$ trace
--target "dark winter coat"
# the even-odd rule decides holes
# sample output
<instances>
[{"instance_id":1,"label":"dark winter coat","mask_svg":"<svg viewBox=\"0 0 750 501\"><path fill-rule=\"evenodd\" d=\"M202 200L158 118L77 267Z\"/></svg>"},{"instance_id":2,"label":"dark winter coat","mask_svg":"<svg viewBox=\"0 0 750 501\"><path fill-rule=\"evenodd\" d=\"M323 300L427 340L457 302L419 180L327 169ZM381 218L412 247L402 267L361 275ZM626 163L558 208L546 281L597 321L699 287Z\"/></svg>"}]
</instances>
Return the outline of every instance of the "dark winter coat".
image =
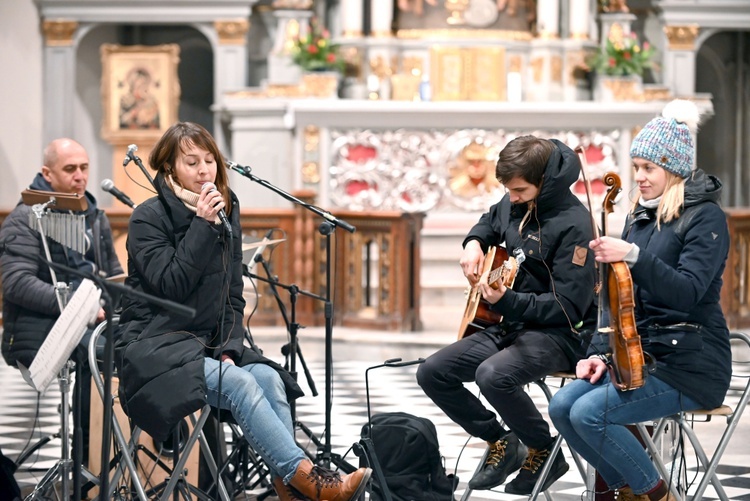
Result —
<instances>
[{"instance_id":1,"label":"dark winter coat","mask_svg":"<svg viewBox=\"0 0 750 501\"><path fill-rule=\"evenodd\" d=\"M684 208L679 218L656 228L655 210L638 207L627 221L623 233L624 239L637 245L641 249L637 261L630 269L634 284L635 315L643 349L657 359L657 368L654 375L708 408L713 408L722 404L731 376L731 355L728 329L720 304L722 276L729 250L729 235L725 214L718 204L722 187L718 179L697 169L686 182ZM674 326L683 322L690 326Z\"/></svg>"},{"instance_id":2,"label":"dark winter coat","mask_svg":"<svg viewBox=\"0 0 750 501\"><path fill-rule=\"evenodd\" d=\"M196 309L194 319L137 299L124 298L116 348L115 360L120 376L120 397L124 409L137 425L157 440L164 440L182 418L206 405L206 386L204 374L204 357L219 359L222 352L229 354L238 365L265 363L277 369L285 383L290 399L303 394L289 374L276 364L244 346L243 313L244 309L241 238L230 239L222 226L198 217L178 199L160 174L155 179L158 195L139 205L131 216L127 243L128 257L128 277L125 284L143 292ZM237 197L232 194L231 222L234 236L241 235Z\"/></svg>"},{"instance_id":3,"label":"dark winter coat","mask_svg":"<svg viewBox=\"0 0 750 501\"><path fill-rule=\"evenodd\" d=\"M3 331L2 352L7 363L14 366L19 362L28 367L60 314L49 266L38 259L44 252L40 233L29 225L29 218L32 213L31 207L20 202L3 223L0 233L0 242L6 243L9 249L1 258L3 295ZM105 213L97 208L95 198L86 191L88 206L86 213L86 223L88 238L94 242L87 252L85 257L53 240L47 237L52 262L89 272L100 271L109 277L123 272L115 252L111 228ZM74 290L81 281L81 276L71 276L59 270L54 270L58 280L70 284ZM33 190L54 191L39 173L30 186ZM97 270L92 269L90 263L95 263Z\"/></svg>"},{"instance_id":4,"label":"dark winter coat","mask_svg":"<svg viewBox=\"0 0 750 501\"><path fill-rule=\"evenodd\" d=\"M586 352L579 333L596 325L596 309L594 298L596 271L592 253L587 246L594 236L590 213L569 188L579 179L580 162L575 152L559 141L552 140L556 147L552 152L546 166L540 191L532 214L519 235L519 226L527 210L527 204L513 205L507 194L483 215L464 240L464 244L473 239L479 240L485 250L487 246L504 244L509 255L514 255L518 248L526 258L521 264L514 284L491 309L503 315L502 328L507 332L534 330L546 332L567 352L572 364Z\"/></svg>"}]
</instances>

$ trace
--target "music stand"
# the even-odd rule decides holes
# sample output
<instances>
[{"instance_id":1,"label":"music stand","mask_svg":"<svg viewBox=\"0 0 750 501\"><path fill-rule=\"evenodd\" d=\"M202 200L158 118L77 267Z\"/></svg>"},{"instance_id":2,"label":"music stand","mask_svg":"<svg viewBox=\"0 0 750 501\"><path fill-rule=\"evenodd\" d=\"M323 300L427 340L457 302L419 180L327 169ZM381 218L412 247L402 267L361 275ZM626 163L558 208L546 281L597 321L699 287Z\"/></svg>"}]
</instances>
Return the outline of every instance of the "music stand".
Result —
<instances>
[{"instance_id":1,"label":"music stand","mask_svg":"<svg viewBox=\"0 0 750 501\"><path fill-rule=\"evenodd\" d=\"M62 399L61 414L61 427L62 457L44 476L27 499L33 500L46 491L47 487L60 477L62 493L67 497L69 490L69 476L71 469L71 461L69 447L69 436L68 415L70 411L68 401L70 389L70 370L72 363L68 359L81 340L89 324L95 321L100 307L99 302L101 293L90 280L83 280L64 309L45 340L28 369L19 363L19 368L23 377L36 391L43 393L57 374L59 379Z\"/></svg>"},{"instance_id":2,"label":"music stand","mask_svg":"<svg viewBox=\"0 0 750 501\"><path fill-rule=\"evenodd\" d=\"M38 229L48 266L53 263L47 239L49 238L79 253L84 253L86 248L85 225L85 211L89 207L85 195L74 193L70 194L31 189L24 189L21 194L23 203L33 207L29 215L29 227ZM68 490L69 453L68 446L68 394L70 390L70 370L74 364L64 363L58 366L62 403L61 425L63 457L56 467L48 471L44 478L51 482L61 470L63 491L67 496ZM49 266L49 270L61 316L66 309L70 288L67 283L58 281L54 268ZM78 474L74 478L74 495L80 498L80 478ZM74 426L79 429L80 405L77 405L74 420ZM76 449L75 470L81 469L80 450ZM49 212L50 208L69 212ZM80 377L80 368L76 366L76 374ZM50 378L46 383L48 385L52 378L47 371L46 375ZM81 379L77 376L76 383ZM29 375L28 370L24 377ZM44 479L40 484L45 484Z\"/></svg>"},{"instance_id":3,"label":"music stand","mask_svg":"<svg viewBox=\"0 0 750 501\"><path fill-rule=\"evenodd\" d=\"M227 168L236 172L278 194L287 200L303 207L324 219L319 226L319 232L325 237L326 261L326 278L325 297L320 299L324 302L325 326L325 425L323 442L319 445L317 459L325 466L330 466L331 461L344 471L351 472L357 470L337 454L333 454L331 450L331 426L332 392L333 383L332 378L332 352L333 304L331 292L331 237L337 226L353 234L357 230L353 225L316 206L307 203L265 180L254 175L250 167L227 161Z\"/></svg>"}]
</instances>

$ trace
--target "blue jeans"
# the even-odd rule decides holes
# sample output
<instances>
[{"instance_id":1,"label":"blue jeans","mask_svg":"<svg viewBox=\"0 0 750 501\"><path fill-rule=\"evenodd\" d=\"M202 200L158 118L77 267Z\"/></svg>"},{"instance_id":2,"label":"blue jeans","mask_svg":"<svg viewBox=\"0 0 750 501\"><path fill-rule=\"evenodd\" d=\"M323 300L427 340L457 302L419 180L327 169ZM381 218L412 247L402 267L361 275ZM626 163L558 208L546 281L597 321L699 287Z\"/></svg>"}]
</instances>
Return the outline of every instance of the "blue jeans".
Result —
<instances>
[{"instance_id":1,"label":"blue jeans","mask_svg":"<svg viewBox=\"0 0 750 501\"><path fill-rule=\"evenodd\" d=\"M576 380L561 388L553 397L549 406L549 414L555 426L571 447L596 469L611 489L617 489L629 484L635 494L643 494L656 487L660 477L644 448L632 432L625 425L654 420L675 414L682 410L698 409L700 405L654 376L647 376L644 387L629 391L619 391L610 382L609 373L594 385L587 380Z\"/></svg>"},{"instance_id":2,"label":"blue jeans","mask_svg":"<svg viewBox=\"0 0 750 501\"><path fill-rule=\"evenodd\" d=\"M235 420L241 428L245 437L255 452L259 454L274 475L280 477L286 482L293 477L300 462L307 457L295 442L290 409L283 383L276 370L265 364L252 364L242 367L222 363L221 409L230 410ZM204 369L208 392L208 402L211 406L219 407L219 361L209 358L204 358Z\"/></svg>"}]
</instances>

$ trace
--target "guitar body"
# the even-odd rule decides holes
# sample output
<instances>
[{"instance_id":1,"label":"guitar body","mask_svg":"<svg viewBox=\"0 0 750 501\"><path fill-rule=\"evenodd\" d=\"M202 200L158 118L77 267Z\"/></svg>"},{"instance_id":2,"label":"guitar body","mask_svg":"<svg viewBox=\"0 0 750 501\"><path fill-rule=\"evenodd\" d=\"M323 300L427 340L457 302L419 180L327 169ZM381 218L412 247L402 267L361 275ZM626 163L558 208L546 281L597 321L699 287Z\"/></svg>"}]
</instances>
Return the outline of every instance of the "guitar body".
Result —
<instances>
[{"instance_id":1,"label":"guitar body","mask_svg":"<svg viewBox=\"0 0 750 501\"><path fill-rule=\"evenodd\" d=\"M503 316L490 310L490 304L483 298L478 284L467 289L467 302L458 333L458 340L501 322ZM499 288L498 281L502 280L506 287L512 287L517 271L518 266L515 258L509 257L505 248L497 246L489 248L484 260L481 280L486 279L495 290Z\"/></svg>"}]
</instances>

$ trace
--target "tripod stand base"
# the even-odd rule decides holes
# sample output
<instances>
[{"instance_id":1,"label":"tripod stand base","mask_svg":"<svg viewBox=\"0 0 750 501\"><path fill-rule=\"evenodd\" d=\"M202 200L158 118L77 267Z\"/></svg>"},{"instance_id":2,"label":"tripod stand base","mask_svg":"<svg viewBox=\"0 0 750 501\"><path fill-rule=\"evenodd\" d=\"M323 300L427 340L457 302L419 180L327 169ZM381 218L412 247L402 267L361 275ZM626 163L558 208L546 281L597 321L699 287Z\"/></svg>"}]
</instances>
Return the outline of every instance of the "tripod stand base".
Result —
<instances>
[{"instance_id":1,"label":"tripod stand base","mask_svg":"<svg viewBox=\"0 0 750 501\"><path fill-rule=\"evenodd\" d=\"M51 468L46 473L33 489L24 497L24 501L42 501L68 499L73 493L73 481L71 478L67 483L69 493L64 497L62 490L64 482L62 480L63 475L69 474L73 467L73 460L60 460ZM91 473L88 469L82 466L80 474L84 480L98 486L98 478Z\"/></svg>"},{"instance_id":2,"label":"tripod stand base","mask_svg":"<svg viewBox=\"0 0 750 501\"><path fill-rule=\"evenodd\" d=\"M324 445L316 435L305 425L297 420L295 427L302 431L317 448L317 454L310 454L302 445L298 444L305 452L313 463L324 466L328 468L333 464L338 469L348 474L355 472L358 468L346 461L341 455L327 451Z\"/></svg>"}]
</instances>

